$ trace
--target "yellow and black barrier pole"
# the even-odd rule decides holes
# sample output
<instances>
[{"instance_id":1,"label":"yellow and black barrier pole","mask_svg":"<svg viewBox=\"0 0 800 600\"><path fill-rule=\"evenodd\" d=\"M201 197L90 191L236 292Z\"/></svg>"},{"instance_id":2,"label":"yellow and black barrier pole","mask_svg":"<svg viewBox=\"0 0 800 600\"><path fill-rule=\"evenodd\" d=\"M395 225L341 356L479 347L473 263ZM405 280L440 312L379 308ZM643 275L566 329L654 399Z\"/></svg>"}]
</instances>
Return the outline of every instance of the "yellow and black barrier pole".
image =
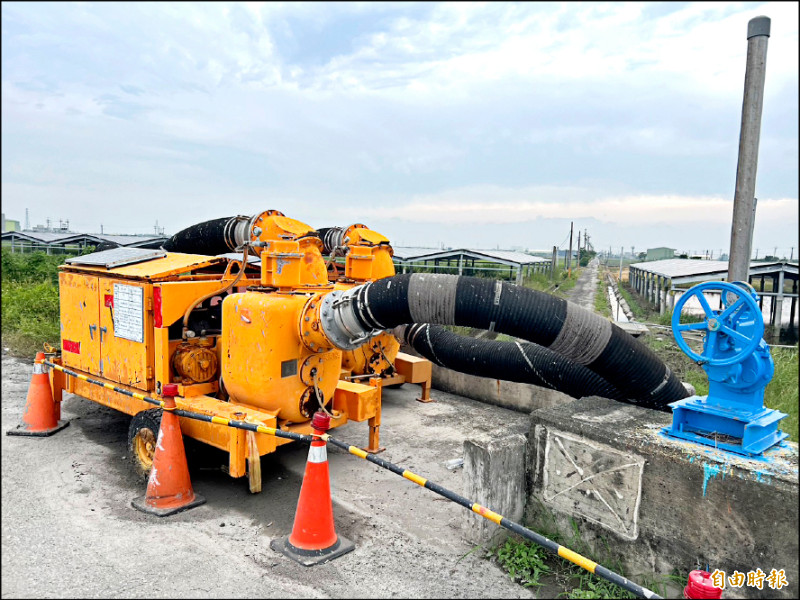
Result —
<instances>
[{"instance_id":1,"label":"yellow and black barrier pole","mask_svg":"<svg viewBox=\"0 0 800 600\"><path fill-rule=\"evenodd\" d=\"M544 548L554 554L598 576L611 582L641 598L658 599L662 597L583 556L487 508L399 466L361 449L338 440L326 434L317 437L356 456L403 477L462 506ZM309 443L317 436L307 435L284 431L266 426L181 410L173 409L176 415L221 425ZM43 364L90 383L101 386L164 408L164 401L117 387L112 384L93 379L45 360Z\"/></svg>"},{"instance_id":2,"label":"yellow and black barrier pole","mask_svg":"<svg viewBox=\"0 0 800 600\"><path fill-rule=\"evenodd\" d=\"M598 576L611 582L643 598L660 599L660 596L581 555L519 524L509 520L497 513L439 485L381 458L328 436L327 442L403 477L452 501L517 534L528 540Z\"/></svg>"}]
</instances>

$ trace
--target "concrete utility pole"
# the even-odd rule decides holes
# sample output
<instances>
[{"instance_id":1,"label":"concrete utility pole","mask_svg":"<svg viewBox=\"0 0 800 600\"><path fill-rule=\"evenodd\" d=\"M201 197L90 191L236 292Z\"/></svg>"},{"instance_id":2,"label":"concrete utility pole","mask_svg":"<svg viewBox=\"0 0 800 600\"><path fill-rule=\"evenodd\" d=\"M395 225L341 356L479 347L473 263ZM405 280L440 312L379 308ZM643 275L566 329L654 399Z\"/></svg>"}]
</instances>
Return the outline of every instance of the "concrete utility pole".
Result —
<instances>
[{"instance_id":1,"label":"concrete utility pole","mask_svg":"<svg viewBox=\"0 0 800 600\"><path fill-rule=\"evenodd\" d=\"M619 263L619 267L618 282L621 283L622 269L624 247L621 247L620 258Z\"/></svg>"},{"instance_id":2,"label":"concrete utility pole","mask_svg":"<svg viewBox=\"0 0 800 600\"><path fill-rule=\"evenodd\" d=\"M749 20L747 33L748 45L737 172L730 246L728 281L748 281L752 233L754 221L755 189L764 89L767 48L771 22L767 16L760 16Z\"/></svg>"},{"instance_id":3,"label":"concrete utility pole","mask_svg":"<svg viewBox=\"0 0 800 600\"><path fill-rule=\"evenodd\" d=\"M578 231L577 252L577 262L576 267L580 267L581 245L581 233L582 232Z\"/></svg>"},{"instance_id":4,"label":"concrete utility pole","mask_svg":"<svg viewBox=\"0 0 800 600\"><path fill-rule=\"evenodd\" d=\"M555 271L557 263L557 246L553 246L553 250L551 264L551 271L550 275L551 279L553 279L555 275Z\"/></svg>"},{"instance_id":5,"label":"concrete utility pole","mask_svg":"<svg viewBox=\"0 0 800 600\"><path fill-rule=\"evenodd\" d=\"M567 260L568 270L568 276L572 277L571 276L572 253L573 243L573 222L571 222L570 230L570 234L569 251Z\"/></svg>"}]
</instances>

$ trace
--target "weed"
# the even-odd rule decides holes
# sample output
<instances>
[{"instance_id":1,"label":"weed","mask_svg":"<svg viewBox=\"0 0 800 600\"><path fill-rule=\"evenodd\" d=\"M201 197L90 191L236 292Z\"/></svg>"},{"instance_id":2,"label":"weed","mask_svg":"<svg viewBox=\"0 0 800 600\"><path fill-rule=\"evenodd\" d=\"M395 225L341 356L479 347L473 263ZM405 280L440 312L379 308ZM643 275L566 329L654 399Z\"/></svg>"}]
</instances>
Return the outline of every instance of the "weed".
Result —
<instances>
[{"instance_id":1,"label":"weed","mask_svg":"<svg viewBox=\"0 0 800 600\"><path fill-rule=\"evenodd\" d=\"M501 545L489 551L488 556L494 556L498 562L508 573L511 579L518 582L526 587L541 585L540 580L541 576L550 572L550 568L546 563L547 551L535 544L509 538Z\"/></svg>"},{"instance_id":2,"label":"weed","mask_svg":"<svg viewBox=\"0 0 800 600\"><path fill-rule=\"evenodd\" d=\"M608 285L604 276L601 275L598 279L597 289L595 294L594 311L599 314L605 317L611 317L611 311L608 298Z\"/></svg>"},{"instance_id":3,"label":"weed","mask_svg":"<svg viewBox=\"0 0 800 600\"><path fill-rule=\"evenodd\" d=\"M598 577L581 569L581 573L576 575L578 580L574 588L560 596L572 599L622 599L635 598L636 596L631 593L608 581Z\"/></svg>"},{"instance_id":4,"label":"weed","mask_svg":"<svg viewBox=\"0 0 800 600\"><path fill-rule=\"evenodd\" d=\"M50 256L42 252L26 253L13 253L8 249L2 249L2 341L12 354L19 356L29 356L42 349L43 341L58 346L60 341L60 316L57 267L70 255Z\"/></svg>"}]
</instances>

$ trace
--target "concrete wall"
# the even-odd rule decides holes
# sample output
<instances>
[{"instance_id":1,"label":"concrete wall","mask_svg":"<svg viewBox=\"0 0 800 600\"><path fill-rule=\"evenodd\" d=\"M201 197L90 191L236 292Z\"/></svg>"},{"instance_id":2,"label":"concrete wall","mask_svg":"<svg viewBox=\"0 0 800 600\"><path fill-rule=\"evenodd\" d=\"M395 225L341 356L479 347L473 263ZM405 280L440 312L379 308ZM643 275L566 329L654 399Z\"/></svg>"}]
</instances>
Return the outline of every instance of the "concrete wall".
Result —
<instances>
[{"instance_id":1,"label":"concrete wall","mask_svg":"<svg viewBox=\"0 0 800 600\"><path fill-rule=\"evenodd\" d=\"M602 561L617 559L625 565L628 575L670 574L675 567L685 572L699 567L746 573L757 568L768 574L773 569L784 569L790 585L779 590L749 588L725 589L725 597L798 597L798 496L797 445L787 443L769 452L770 461L739 458L707 447L661 436L660 429L670 423L672 415L595 397L532 412L529 438L529 493L525 518L530 527L546 531L556 529L569 538L576 523L582 540L592 548L594 557Z\"/></svg>"},{"instance_id":2,"label":"concrete wall","mask_svg":"<svg viewBox=\"0 0 800 600\"><path fill-rule=\"evenodd\" d=\"M522 412L529 412L533 410L571 402L573 398L563 393L533 385L479 377L450 370L434 364L432 372L432 388L456 394L498 406Z\"/></svg>"},{"instance_id":3,"label":"concrete wall","mask_svg":"<svg viewBox=\"0 0 800 600\"><path fill-rule=\"evenodd\" d=\"M465 440L464 445L464 495L471 500L491 509L514 521L520 521L523 516L527 494L526 483L526 456L527 438L521 433L487 440ZM506 530L498 525L470 511L464 522L464 538L473 543L488 547L501 541L507 534Z\"/></svg>"}]
</instances>

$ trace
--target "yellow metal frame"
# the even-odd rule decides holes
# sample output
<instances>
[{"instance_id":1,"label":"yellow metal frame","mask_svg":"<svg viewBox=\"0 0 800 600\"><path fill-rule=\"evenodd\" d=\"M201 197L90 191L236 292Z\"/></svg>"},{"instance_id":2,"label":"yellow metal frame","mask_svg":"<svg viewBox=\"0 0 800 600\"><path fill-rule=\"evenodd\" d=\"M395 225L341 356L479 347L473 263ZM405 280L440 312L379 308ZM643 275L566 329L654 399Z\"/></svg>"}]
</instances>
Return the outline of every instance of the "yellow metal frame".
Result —
<instances>
[{"instance_id":1,"label":"yellow metal frame","mask_svg":"<svg viewBox=\"0 0 800 600\"><path fill-rule=\"evenodd\" d=\"M295 424L282 423L269 411L265 411L249 405L224 401L204 395L190 397L175 397L177 409L232 420L237 420L307 435L313 433L310 422ZM371 385L340 381L334 394L332 428L339 427L350 421L370 421L370 440L377 439L377 431L372 428L379 426L381 397L379 383L375 382ZM182 434L229 453L228 473L232 477L241 477L247 474L248 445L246 431L218 424L181 417L180 421ZM50 373L50 381L55 401L60 402L64 391L130 415L154 408L151 404L137 398L62 373L54 369ZM278 446L289 443L293 440L257 433L255 437L259 457L274 452ZM113 382L115 387L134 393L140 393L137 388ZM100 381L111 387L111 382L88 373L75 372ZM61 364L61 358L53 358L54 363Z\"/></svg>"}]
</instances>

